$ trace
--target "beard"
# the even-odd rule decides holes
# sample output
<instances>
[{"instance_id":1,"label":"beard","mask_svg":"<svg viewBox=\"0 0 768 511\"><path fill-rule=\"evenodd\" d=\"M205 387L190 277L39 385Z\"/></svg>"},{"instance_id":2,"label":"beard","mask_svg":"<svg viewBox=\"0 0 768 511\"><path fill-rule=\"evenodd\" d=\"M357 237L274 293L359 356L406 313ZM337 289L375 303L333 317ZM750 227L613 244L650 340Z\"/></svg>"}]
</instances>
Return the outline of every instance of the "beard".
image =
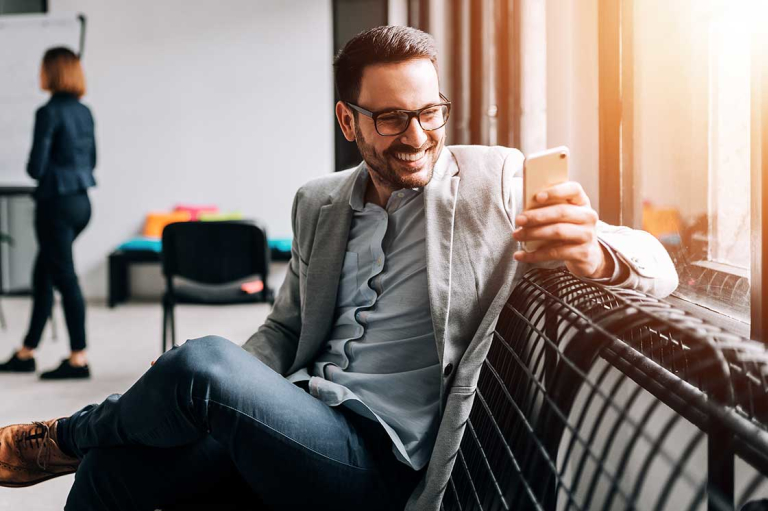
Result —
<instances>
[{"instance_id":1,"label":"beard","mask_svg":"<svg viewBox=\"0 0 768 511\"><path fill-rule=\"evenodd\" d=\"M432 177L435 165L444 144L444 136L437 142L428 139L423 146L418 148L399 143L394 143L380 154L371 144L367 143L356 122L355 128L356 142L359 150L370 171L389 188L394 191L399 189L424 187L428 184ZM414 154L426 150L424 166L429 169L426 177L420 174L421 169L411 172L395 169L393 160L398 161L394 153Z\"/></svg>"}]
</instances>

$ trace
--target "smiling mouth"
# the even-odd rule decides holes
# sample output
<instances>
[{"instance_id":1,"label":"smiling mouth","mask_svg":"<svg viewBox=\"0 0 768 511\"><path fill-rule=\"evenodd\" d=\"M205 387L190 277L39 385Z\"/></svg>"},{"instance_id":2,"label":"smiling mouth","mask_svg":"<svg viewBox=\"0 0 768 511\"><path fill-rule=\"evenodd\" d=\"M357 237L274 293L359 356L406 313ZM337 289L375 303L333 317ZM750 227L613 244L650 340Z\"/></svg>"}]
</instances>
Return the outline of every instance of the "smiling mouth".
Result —
<instances>
[{"instance_id":1,"label":"smiling mouth","mask_svg":"<svg viewBox=\"0 0 768 511\"><path fill-rule=\"evenodd\" d=\"M426 155L426 150L424 150L414 153L404 153L398 152L394 153L395 158L402 161L409 162L415 162L420 160Z\"/></svg>"},{"instance_id":2,"label":"smiling mouth","mask_svg":"<svg viewBox=\"0 0 768 511\"><path fill-rule=\"evenodd\" d=\"M433 149L434 145L422 148L417 151L392 151L391 156L398 161L407 164L415 164L423 160L426 155L429 151Z\"/></svg>"}]
</instances>

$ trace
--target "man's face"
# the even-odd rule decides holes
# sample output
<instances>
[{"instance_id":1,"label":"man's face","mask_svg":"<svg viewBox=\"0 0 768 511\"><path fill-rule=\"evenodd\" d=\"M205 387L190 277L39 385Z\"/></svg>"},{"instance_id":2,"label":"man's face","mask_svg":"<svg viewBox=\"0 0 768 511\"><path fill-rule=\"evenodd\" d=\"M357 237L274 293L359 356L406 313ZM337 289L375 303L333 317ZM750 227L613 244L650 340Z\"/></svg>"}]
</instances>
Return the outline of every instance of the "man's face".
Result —
<instances>
[{"instance_id":1,"label":"man's face","mask_svg":"<svg viewBox=\"0 0 768 511\"><path fill-rule=\"evenodd\" d=\"M353 126L345 128L344 121L340 118L346 136L351 130L360 152L373 175L373 179L391 190L406 188L423 187L430 181L435 163L443 146L445 134L445 128L425 132L414 117L405 132L395 136L383 136L378 134L371 118L359 113L349 121ZM359 97L356 104L364 109L375 112L394 109L417 110L441 102L437 73L429 59L419 59L404 62L369 66L364 69Z\"/></svg>"}]
</instances>

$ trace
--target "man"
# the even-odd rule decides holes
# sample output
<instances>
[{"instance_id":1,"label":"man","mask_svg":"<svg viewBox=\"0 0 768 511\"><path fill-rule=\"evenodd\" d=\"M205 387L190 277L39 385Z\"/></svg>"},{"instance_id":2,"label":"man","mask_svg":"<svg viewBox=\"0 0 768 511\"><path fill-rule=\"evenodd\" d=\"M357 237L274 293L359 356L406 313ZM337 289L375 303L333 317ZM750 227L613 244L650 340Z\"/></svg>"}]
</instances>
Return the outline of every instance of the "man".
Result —
<instances>
[{"instance_id":1,"label":"man","mask_svg":"<svg viewBox=\"0 0 768 511\"><path fill-rule=\"evenodd\" d=\"M238 475L272 509L388 509L437 510L450 473L494 323L516 280L533 263L563 262L578 277L666 296L678 282L669 256L651 235L599 223L580 184L557 185L536 197L543 207L520 214L522 153L506 148L470 147L443 148L450 103L440 94L433 38L417 30L403 27L379 27L354 37L335 59L335 77L340 99L335 112L346 139L356 141L365 161L358 168L317 179L298 190L292 210L294 237L291 263L274 308L264 324L241 348L215 336L193 340L165 354L131 389L60 420L0 429L0 481L7 486L30 484L78 469L66 509L154 509L186 493L214 488L222 481ZM548 246L530 254L519 250L519 241L544 240Z\"/></svg>"}]
</instances>

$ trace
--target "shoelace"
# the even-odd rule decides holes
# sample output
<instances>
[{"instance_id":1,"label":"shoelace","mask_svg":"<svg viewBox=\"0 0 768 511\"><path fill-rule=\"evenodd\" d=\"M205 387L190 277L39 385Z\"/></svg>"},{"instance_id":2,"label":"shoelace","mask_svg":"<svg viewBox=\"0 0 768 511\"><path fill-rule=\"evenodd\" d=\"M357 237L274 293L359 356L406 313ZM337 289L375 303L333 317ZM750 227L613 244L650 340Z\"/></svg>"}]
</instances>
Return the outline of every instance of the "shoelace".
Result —
<instances>
[{"instance_id":1,"label":"shoelace","mask_svg":"<svg viewBox=\"0 0 768 511\"><path fill-rule=\"evenodd\" d=\"M46 470L50 457L50 427L42 422L34 422L33 425L37 427L30 431L22 431L19 440L20 445L27 444L30 449L34 448L38 449L36 463L42 470Z\"/></svg>"}]
</instances>

